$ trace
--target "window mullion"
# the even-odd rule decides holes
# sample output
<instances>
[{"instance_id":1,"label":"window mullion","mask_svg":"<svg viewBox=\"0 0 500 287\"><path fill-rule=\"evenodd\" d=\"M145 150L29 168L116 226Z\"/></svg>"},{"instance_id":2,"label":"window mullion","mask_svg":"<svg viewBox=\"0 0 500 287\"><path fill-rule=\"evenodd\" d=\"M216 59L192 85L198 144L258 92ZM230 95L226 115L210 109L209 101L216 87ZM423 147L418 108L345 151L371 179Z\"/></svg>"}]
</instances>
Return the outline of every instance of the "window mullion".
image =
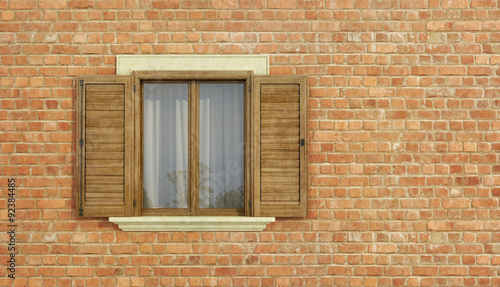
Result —
<instances>
[{"instance_id":1,"label":"window mullion","mask_svg":"<svg viewBox=\"0 0 500 287\"><path fill-rule=\"evenodd\" d=\"M190 156L189 161L190 173L189 177L190 181L189 191L190 205L190 212L194 215L198 214L199 206L199 89L197 81L190 81L189 101L190 105L189 116L189 126L190 135L189 140Z\"/></svg>"}]
</instances>

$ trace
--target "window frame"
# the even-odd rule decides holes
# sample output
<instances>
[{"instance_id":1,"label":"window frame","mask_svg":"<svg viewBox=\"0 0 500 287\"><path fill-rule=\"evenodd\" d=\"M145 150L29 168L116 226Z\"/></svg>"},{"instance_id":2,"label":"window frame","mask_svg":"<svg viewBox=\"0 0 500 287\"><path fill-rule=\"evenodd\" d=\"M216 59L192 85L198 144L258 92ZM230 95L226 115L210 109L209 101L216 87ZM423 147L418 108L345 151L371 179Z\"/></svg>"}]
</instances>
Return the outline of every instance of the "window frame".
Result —
<instances>
[{"instance_id":1,"label":"window frame","mask_svg":"<svg viewBox=\"0 0 500 287\"><path fill-rule=\"evenodd\" d=\"M249 71L150 71L134 71L132 75L134 83L133 102L134 128L134 166L140 168L134 168L133 211L133 216L252 216L251 209L252 156L251 152L252 138L250 125L252 121L252 109L251 88L253 72ZM143 208L143 110L143 83L152 81L168 83L189 83L188 107L189 111L188 120L189 137L188 142L189 196L189 207L185 209L147 209ZM244 210L239 209L199 209L198 190L199 179L198 172L198 164L193 164L199 160L199 84L209 82L222 83L235 82L244 83Z\"/></svg>"}]
</instances>

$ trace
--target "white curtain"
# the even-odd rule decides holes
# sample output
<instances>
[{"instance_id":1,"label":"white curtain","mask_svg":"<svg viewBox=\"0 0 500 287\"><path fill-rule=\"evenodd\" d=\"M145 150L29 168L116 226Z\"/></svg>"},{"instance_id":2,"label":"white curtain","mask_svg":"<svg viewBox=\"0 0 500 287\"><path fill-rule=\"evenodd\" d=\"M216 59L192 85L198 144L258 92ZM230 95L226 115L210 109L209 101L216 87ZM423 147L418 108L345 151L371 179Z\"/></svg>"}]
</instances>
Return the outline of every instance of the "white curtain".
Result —
<instances>
[{"instance_id":1,"label":"white curtain","mask_svg":"<svg viewBox=\"0 0 500 287\"><path fill-rule=\"evenodd\" d=\"M200 159L199 167L200 189L200 208L243 208L244 158L244 85L236 83L226 84L200 84L199 151ZM144 91L144 208L188 208L188 84L161 84L145 83Z\"/></svg>"},{"instance_id":2,"label":"white curtain","mask_svg":"<svg viewBox=\"0 0 500 287\"><path fill-rule=\"evenodd\" d=\"M200 168L200 208L243 208L244 162L244 85L236 83L226 84L200 84Z\"/></svg>"},{"instance_id":3,"label":"white curtain","mask_svg":"<svg viewBox=\"0 0 500 287\"><path fill-rule=\"evenodd\" d=\"M188 84L154 84L145 83L144 88L144 137L143 141L144 147L144 208L188 208Z\"/></svg>"}]
</instances>

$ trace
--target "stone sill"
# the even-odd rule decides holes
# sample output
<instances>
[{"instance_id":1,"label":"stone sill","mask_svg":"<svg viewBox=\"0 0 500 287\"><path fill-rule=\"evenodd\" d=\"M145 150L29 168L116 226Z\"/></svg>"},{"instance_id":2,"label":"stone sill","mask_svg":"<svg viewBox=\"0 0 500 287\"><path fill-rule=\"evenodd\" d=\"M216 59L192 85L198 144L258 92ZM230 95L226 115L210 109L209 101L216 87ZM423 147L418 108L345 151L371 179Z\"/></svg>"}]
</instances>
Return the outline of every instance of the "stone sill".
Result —
<instances>
[{"instance_id":1,"label":"stone sill","mask_svg":"<svg viewBox=\"0 0 500 287\"><path fill-rule=\"evenodd\" d=\"M120 229L124 231L214 231L262 231L270 223L275 221L275 217L255 217L233 216L147 216L142 216L138 217L110 217L109 221L117 224Z\"/></svg>"}]
</instances>

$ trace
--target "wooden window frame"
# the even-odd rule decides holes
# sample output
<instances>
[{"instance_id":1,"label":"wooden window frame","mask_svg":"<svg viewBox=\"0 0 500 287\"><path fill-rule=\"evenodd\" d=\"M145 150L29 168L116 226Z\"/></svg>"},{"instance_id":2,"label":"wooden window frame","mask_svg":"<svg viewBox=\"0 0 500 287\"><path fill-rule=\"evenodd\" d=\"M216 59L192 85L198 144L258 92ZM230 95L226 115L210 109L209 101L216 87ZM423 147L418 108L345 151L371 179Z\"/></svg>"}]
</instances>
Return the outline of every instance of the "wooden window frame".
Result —
<instances>
[{"instance_id":1,"label":"wooden window frame","mask_svg":"<svg viewBox=\"0 0 500 287\"><path fill-rule=\"evenodd\" d=\"M134 174L133 211L134 216L251 216L251 159L251 135L252 109L251 88L253 72L248 71L142 71L135 71L133 75L134 85L134 138ZM189 83L188 107L189 111L188 120L188 164L189 174L188 178L189 192L188 199L189 203L187 209L143 209L143 97L143 84L148 82L177 83ZM244 209L199 209L199 174L198 170L199 152L199 83L210 83L244 83Z\"/></svg>"}]
</instances>

